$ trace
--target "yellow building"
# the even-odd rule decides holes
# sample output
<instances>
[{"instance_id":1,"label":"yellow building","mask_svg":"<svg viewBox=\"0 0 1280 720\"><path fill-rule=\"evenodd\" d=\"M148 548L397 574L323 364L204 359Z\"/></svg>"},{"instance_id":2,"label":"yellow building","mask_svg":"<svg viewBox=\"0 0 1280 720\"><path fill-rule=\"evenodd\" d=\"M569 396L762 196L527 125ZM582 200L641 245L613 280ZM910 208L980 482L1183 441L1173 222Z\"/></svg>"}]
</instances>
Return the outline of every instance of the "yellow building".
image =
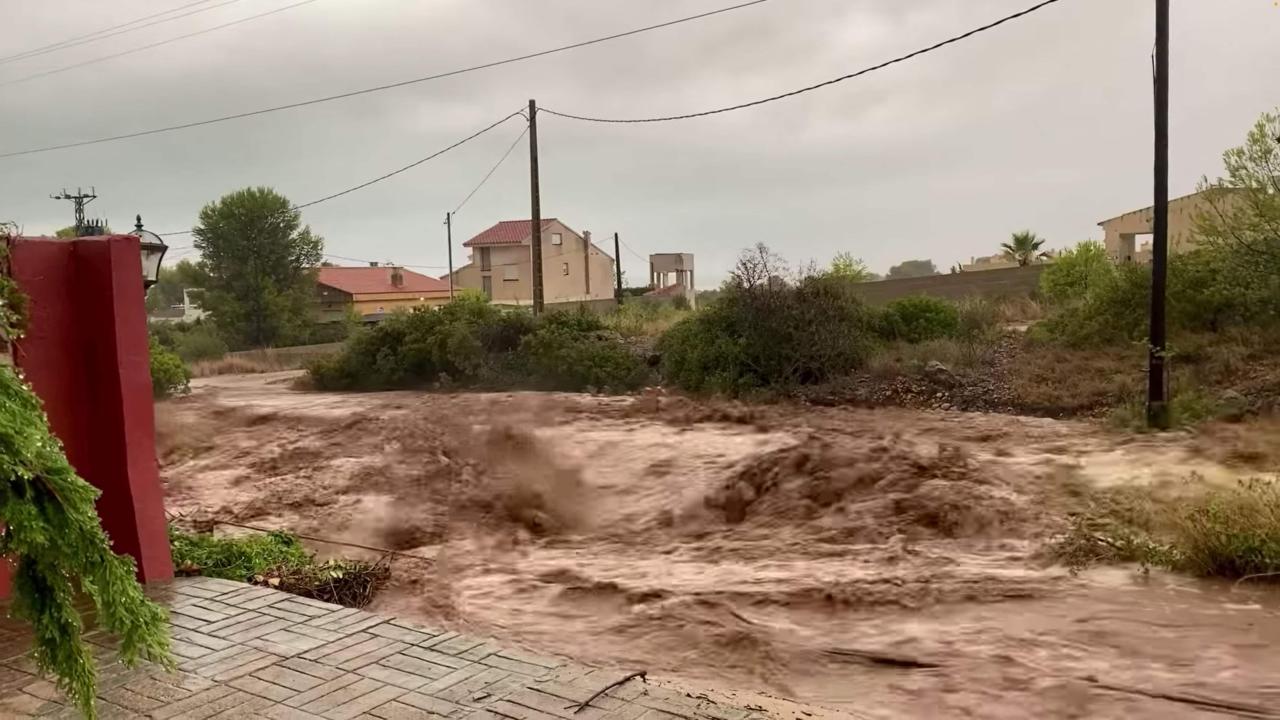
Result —
<instances>
[{"instance_id":1,"label":"yellow building","mask_svg":"<svg viewBox=\"0 0 1280 720\"><path fill-rule=\"evenodd\" d=\"M1151 258L1150 238L1139 246L1137 236L1152 234L1153 207L1145 207L1098 223L1105 233L1104 243L1108 254L1115 261L1149 262ZM1168 217L1168 248L1171 253L1186 252L1197 245L1196 220L1199 215L1212 212L1214 208L1213 197L1204 191L1169 200ZM1238 200L1234 190L1218 191L1217 202L1224 207L1229 207Z\"/></svg>"},{"instance_id":2,"label":"yellow building","mask_svg":"<svg viewBox=\"0 0 1280 720\"><path fill-rule=\"evenodd\" d=\"M318 269L317 287L318 301L318 321L333 322L345 319L353 310L366 322L375 322L394 309L441 305L449 302L449 288L447 282L398 267L390 266L372 266L368 267L322 267Z\"/></svg>"},{"instance_id":3,"label":"yellow building","mask_svg":"<svg viewBox=\"0 0 1280 720\"><path fill-rule=\"evenodd\" d=\"M590 231L578 233L556 218L542 220L543 294L546 305L579 304L589 306L602 306L614 303L615 268L613 258L592 242ZM533 293L530 220L499 222L464 243L471 252L470 262L454 272L454 287L480 290L497 305L531 306Z\"/></svg>"}]
</instances>

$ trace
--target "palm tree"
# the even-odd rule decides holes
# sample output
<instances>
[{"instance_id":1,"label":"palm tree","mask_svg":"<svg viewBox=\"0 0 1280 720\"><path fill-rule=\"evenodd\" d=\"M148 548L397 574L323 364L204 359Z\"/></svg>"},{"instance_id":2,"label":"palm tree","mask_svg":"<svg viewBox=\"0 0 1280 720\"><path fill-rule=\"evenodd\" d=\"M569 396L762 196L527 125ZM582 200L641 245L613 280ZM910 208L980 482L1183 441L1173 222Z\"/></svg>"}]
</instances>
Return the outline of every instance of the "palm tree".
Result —
<instances>
[{"instance_id":1,"label":"palm tree","mask_svg":"<svg viewBox=\"0 0 1280 720\"><path fill-rule=\"evenodd\" d=\"M1013 233L1010 241L1001 244L1005 257L1015 261L1020 266L1028 266L1037 259L1048 257L1049 253L1039 250L1047 241L1028 230Z\"/></svg>"}]
</instances>

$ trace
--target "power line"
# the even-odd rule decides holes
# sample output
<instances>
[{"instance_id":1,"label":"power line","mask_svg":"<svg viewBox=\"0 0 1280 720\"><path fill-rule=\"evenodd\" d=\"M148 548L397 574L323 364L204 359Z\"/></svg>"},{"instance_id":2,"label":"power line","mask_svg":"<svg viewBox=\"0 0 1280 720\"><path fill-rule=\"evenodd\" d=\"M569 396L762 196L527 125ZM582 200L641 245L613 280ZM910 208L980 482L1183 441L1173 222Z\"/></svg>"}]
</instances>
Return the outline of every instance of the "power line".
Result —
<instances>
[{"instance_id":1,"label":"power line","mask_svg":"<svg viewBox=\"0 0 1280 720\"><path fill-rule=\"evenodd\" d=\"M0 83L0 88L64 72L78 68L156 48L186 39L206 34L259 19L315 2L318 0L303 0L280 8L250 16L209 28L119 52L46 71L6 81Z\"/></svg>"},{"instance_id":2,"label":"power line","mask_svg":"<svg viewBox=\"0 0 1280 720\"><path fill-rule=\"evenodd\" d=\"M641 255L635 251L624 241L619 238L619 244L625 249L638 259L648 264L649 259Z\"/></svg>"},{"instance_id":3,"label":"power line","mask_svg":"<svg viewBox=\"0 0 1280 720\"><path fill-rule=\"evenodd\" d=\"M490 178L503 163L529 131L529 127L527 123L519 135L507 149L500 158L485 175L478 185L477 184L450 214L456 215Z\"/></svg>"},{"instance_id":4,"label":"power line","mask_svg":"<svg viewBox=\"0 0 1280 720\"><path fill-rule=\"evenodd\" d=\"M205 4L212 0L198 0L167 10L148 15L123 23L89 33L76 36L57 42L41 46L7 56L0 57L0 64L41 54L45 52L63 48L84 39L101 37L103 33L108 33L141 22L195 6Z\"/></svg>"},{"instance_id":5,"label":"power line","mask_svg":"<svg viewBox=\"0 0 1280 720\"><path fill-rule=\"evenodd\" d=\"M603 123L652 123L696 118L748 108L791 97L864 75L942 48L1027 15L1059 1L1060 0L1043 0L1034 6L924 48L846 75L770 97L712 110L676 115L659 117L626 119L590 117L561 112L542 107L541 111L557 116L576 120Z\"/></svg>"},{"instance_id":6,"label":"power line","mask_svg":"<svg viewBox=\"0 0 1280 720\"><path fill-rule=\"evenodd\" d=\"M0 58L0 65L87 44L162 24L229 5L242 0L226 0L218 4L132 27L128 27L145 20L172 13L194 5L206 4L211 0L199 0L199 1L160 13L155 14L101 31L84 35L55 44Z\"/></svg>"},{"instance_id":7,"label":"power line","mask_svg":"<svg viewBox=\"0 0 1280 720\"><path fill-rule=\"evenodd\" d=\"M329 96L192 122L88 140L0 153L0 158L13 157L116 141L181 130L313 105L387 90L518 62L567 51L701 19L763 3L769 0L751 0L739 4L636 29L514 57L436 74Z\"/></svg>"},{"instance_id":8,"label":"power line","mask_svg":"<svg viewBox=\"0 0 1280 720\"><path fill-rule=\"evenodd\" d=\"M407 171L444 154L486 133L513 118L522 115L522 111L516 111L472 134L451 144L446 147L420 159L367 181L332 194L304 203L296 205L290 208L290 212L296 211L328 201L362 189ZM190 234L192 230L185 230L159 234L163 236L172 236Z\"/></svg>"}]
</instances>

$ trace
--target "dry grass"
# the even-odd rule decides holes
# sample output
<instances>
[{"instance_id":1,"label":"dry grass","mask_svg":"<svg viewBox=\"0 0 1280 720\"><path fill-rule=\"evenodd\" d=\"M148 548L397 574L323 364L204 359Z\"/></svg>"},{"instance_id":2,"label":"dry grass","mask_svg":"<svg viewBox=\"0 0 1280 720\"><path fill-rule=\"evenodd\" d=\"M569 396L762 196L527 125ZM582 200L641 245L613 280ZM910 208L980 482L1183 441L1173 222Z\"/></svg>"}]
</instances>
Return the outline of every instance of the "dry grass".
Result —
<instances>
[{"instance_id":1,"label":"dry grass","mask_svg":"<svg viewBox=\"0 0 1280 720\"><path fill-rule=\"evenodd\" d=\"M1015 360L1009 364L1009 380L1020 407L1036 413L1056 416L1097 415L1136 396L1143 386L1146 353L1142 346L1126 346L1101 350L1074 350L1037 343L1026 342Z\"/></svg>"},{"instance_id":2,"label":"dry grass","mask_svg":"<svg viewBox=\"0 0 1280 720\"><path fill-rule=\"evenodd\" d=\"M890 343L876 350L868 359L866 367L868 373L882 377L890 377L906 374L919 374L930 361L938 361L952 370L980 368L991 363L996 343L983 340L972 341L948 338L942 338L917 343L899 342Z\"/></svg>"},{"instance_id":3,"label":"dry grass","mask_svg":"<svg viewBox=\"0 0 1280 720\"><path fill-rule=\"evenodd\" d=\"M279 348L270 348L229 353L222 358L195 362L190 366L192 377L205 377L228 374L255 374L304 368L312 360L338 352L342 347L342 343L329 343L327 344Z\"/></svg>"}]
</instances>

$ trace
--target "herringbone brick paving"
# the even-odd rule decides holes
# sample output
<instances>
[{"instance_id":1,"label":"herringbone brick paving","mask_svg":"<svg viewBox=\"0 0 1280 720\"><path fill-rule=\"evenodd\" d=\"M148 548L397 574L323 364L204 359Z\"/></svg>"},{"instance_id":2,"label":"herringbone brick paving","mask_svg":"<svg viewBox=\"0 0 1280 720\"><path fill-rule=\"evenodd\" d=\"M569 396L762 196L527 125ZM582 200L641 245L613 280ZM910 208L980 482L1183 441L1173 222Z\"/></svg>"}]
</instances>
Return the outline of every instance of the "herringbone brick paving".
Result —
<instances>
[{"instance_id":1,"label":"herringbone brick paving","mask_svg":"<svg viewBox=\"0 0 1280 720\"><path fill-rule=\"evenodd\" d=\"M677 720L758 720L764 716L635 681L609 691L575 714L577 705L624 674L618 671L595 668L502 646L487 640L406 623L265 588L211 578L185 578L149 590L170 609L173 651L179 667L173 674L147 664L129 670L114 661L110 638L94 631L87 635L100 659L99 716L105 720L240 720ZM75 718L79 715L48 680L37 677L25 654L29 642L25 627L10 620L0 622L0 718Z\"/></svg>"}]
</instances>

